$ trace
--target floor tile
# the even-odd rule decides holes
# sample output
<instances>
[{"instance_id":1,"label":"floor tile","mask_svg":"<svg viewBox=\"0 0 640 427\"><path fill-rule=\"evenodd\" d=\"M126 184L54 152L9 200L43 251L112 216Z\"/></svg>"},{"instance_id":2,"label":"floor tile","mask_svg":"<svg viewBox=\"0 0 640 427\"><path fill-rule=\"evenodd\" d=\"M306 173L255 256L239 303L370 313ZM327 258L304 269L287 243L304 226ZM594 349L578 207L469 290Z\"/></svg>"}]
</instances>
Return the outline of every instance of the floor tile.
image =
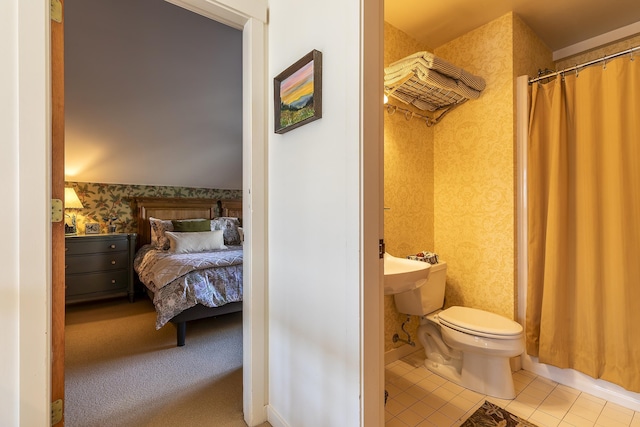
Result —
<instances>
[{"instance_id":1,"label":"floor tile","mask_svg":"<svg viewBox=\"0 0 640 427\"><path fill-rule=\"evenodd\" d=\"M529 372L521 370L513 374L516 391L516 398L512 400L494 398L462 387L431 372L424 367L422 352L416 352L400 360L389 364L385 368L386 389L390 394L385 410L385 427L458 427L479 407L487 400L540 427L640 427L640 413L571 388Z\"/></svg>"},{"instance_id":2,"label":"floor tile","mask_svg":"<svg viewBox=\"0 0 640 427\"><path fill-rule=\"evenodd\" d=\"M414 427L421 423L425 418L411 409L407 409L401 413L395 418L397 418L402 421L409 426Z\"/></svg>"},{"instance_id":3,"label":"floor tile","mask_svg":"<svg viewBox=\"0 0 640 427\"><path fill-rule=\"evenodd\" d=\"M444 414L438 411L428 417L428 420L437 427L449 427L456 421L448 417Z\"/></svg>"},{"instance_id":4,"label":"floor tile","mask_svg":"<svg viewBox=\"0 0 640 427\"><path fill-rule=\"evenodd\" d=\"M528 419L535 410L536 412L536 407L525 404L516 400L512 400L508 405L504 406L505 409L510 412L519 417L524 419Z\"/></svg>"},{"instance_id":5,"label":"floor tile","mask_svg":"<svg viewBox=\"0 0 640 427\"><path fill-rule=\"evenodd\" d=\"M456 420L466 413L466 410L464 410L449 402L439 409L439 412L443 413L445 415L453 420Z\"/></svg>"},{"instance_id":6,"label":"floor tile","mask_svg":"<svg viewBox=\"0 0 640 427\"><path fill-rule=\"evenodd\" d=\"M418 414L422 416L422 419L426 419L435 412L436 412L437 409L432 407L421 401L420 401L411 406L410 409Z\"/></svg>"},{"instance_id":7,"label":"floor tile","mask_svg":"<svg viewBox=\"0 0 640 427\"><path fill-rule=\"evenodd\" d=\"M407 424L406 424L397 418L394 418L384 424L387 427L407 427Z\"/></svg>"},{"instance_id":8,"label":"floor tile","mask_svg":"<svg viewBox=\"0 0 640 427\"><path fill-rule=\"evenodd\" d=\"M557 427L562 420L556 418L541 411L535 410L527 420L535 424L539 427Z\"/></svg>"},{"instance_id":9,"label":"floor tile","mask_svg":"<svg viewBox=\"0 0 640 427\"><path fill-rule=\"evenodd\" d=\"M577 413L569 412L563 419L563 421L567 422L576 427L591 427L595 425L596 419L592 419L586 418Z\"/></svg>"}]
</instances>

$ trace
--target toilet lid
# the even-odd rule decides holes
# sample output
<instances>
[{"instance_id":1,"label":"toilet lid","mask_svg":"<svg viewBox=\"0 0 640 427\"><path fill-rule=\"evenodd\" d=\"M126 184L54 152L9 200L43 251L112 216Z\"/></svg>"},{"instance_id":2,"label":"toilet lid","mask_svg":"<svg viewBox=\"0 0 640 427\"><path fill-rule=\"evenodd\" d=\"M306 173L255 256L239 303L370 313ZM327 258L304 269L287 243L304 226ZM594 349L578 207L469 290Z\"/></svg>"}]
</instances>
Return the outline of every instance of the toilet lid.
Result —
<instances>
[{"instance_id":1,"label":"toilet lid","mask_svg":"<svg viewBox=\"0 0 640 427\"><path fill-rule=\"evenodd\" d=\"M514 338L522 333L523 329L521 325L516 322L499 315L482 310L466 307L454 306L439 312L438 317L441 324L466 333L488 337L503 338L503 339Z\"/></svg>"}]
</instances>

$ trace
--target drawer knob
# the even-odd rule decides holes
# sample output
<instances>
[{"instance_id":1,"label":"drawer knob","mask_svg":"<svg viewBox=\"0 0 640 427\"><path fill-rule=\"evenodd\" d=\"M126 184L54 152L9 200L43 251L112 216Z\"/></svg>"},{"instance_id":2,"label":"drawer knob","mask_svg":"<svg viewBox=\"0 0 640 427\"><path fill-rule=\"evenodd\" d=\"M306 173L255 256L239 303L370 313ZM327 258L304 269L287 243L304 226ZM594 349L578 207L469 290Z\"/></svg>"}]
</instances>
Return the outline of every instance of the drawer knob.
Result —
<instances>
[{"instance_id":1,"label":"drawer knob","mask_svg":"<svg viewBox=\"0 0 640 427\"><path fill-rule=\"evenodd\" d=\"M113 278L111 281L112 284L115 284L116 282L115 278L114 280Z\"/></svg>"},{"instance_id":2,"label":"drawer knob","mask_svg":"<svg viewBox=\"0 0 640 427\"><path fill-rule=\"evenodd\" d=\"M113 259L111 262L112 265L115 265L116 263L115 259L114 261Z\"/></svg>"},{"instance_id":3,"label":"drawer knob","mask_svg":"<svg viewBox=\"0 0 640 427\"><path fill-rule=\"evenodd\" d=\"M69 268L67 267L69 266L65 264L65 269Z\"/></svg>"},{"instance_id":4,"label":"drawer knob","mask_svg":"<svg viewBox=\"0 0 640 427\"><path fill-rule=\"evenodd\" d=\"M115 244L111 244L110 247L111 249L115 249L116 247L116 245Z\"/></svg>"}]
</instances>

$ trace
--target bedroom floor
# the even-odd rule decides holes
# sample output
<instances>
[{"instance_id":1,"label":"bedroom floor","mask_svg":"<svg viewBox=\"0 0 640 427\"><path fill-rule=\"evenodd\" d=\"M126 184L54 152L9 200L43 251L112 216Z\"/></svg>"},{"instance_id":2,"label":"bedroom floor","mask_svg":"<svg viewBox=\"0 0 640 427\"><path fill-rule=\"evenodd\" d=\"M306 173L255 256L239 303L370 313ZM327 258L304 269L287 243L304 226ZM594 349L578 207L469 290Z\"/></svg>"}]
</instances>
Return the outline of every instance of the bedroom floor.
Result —
<instances>
[{"instance_id":1,"label":"bedroom floor","mask_svg":"<svg viewBox=\"0 0 640 427\"><path fill-rule=\"evenodd\" d=\"M141 296L132 304L125 298L67 306L65 327L66 343L65 366L65 425L69 427L99 426L122 427L137 426L144 427L181 426L179 425L245 427L242 411L242 313L234 313L212 318L196 320L187 325L187 339L185 347L176 347L176 327L167 325L159 330L155 329L156 313L150 300ZM260 427L270 427L267 422Z\"/></svg>"},{"instance_id":2,"label":"bedroom floor","mask_svg":"<svg viewBox=\"0 0 640 427\"><path fill-rule=\"evenodd\" d=\"M422 364L425 355L421 349L400 360L388 364L385 368L386 386L389 396L385 409L386 427L445 427L458 426L480 406L487 400L504 408L512 413L533 423L540 427L588 427L592 426L613 427L640 427L640 413L568 387L526 371L519 371L513 374L517 396L514 400L503 400L485 396L459 386L431 373Z\"/></svg>"}]
</instances>

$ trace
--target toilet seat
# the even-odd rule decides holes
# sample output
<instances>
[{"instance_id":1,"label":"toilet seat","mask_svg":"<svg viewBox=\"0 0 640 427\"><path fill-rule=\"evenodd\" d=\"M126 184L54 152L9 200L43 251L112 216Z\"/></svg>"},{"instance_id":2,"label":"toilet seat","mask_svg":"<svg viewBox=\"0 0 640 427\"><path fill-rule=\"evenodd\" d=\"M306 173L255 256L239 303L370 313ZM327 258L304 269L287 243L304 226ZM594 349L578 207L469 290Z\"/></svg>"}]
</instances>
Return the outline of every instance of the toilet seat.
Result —
<instances>
[{"instance_id":1,"label":"toilet seat","mask_svg":"<svg viewBox=\"0 0 640 427\"><path fill-rule=\"evenodd\" d=\"M437 316L440 324L467 334L497 339L513 339L518 337L522 334L523 330L522 326L514 321L499 315L482 310L466 307L454 306L438 313Z\"/></svg>"}]
</instances>

